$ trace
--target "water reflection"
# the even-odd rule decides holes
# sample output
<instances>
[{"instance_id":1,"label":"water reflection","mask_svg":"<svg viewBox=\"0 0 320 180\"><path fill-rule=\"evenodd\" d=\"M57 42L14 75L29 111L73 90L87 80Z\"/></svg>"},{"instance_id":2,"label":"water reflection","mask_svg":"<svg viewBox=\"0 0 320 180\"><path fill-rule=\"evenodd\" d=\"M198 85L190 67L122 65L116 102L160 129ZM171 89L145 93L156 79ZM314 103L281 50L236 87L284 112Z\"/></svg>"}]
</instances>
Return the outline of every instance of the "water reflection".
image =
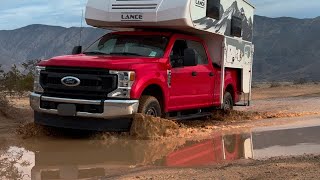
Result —
<instances>
[{"instance_id":1,"label":"water reflection","mask_svg":"<svg viewBox=\"0 0 320 180\"><path fill-rule=\"evenodd\" d=\"M250 133L234 134L215 133L211 139L196 141L186 141L181 139L161 140L157 141L123 140L116 140L108 142L102 141L43 141L32 143L18 150L23 150L24 154L19 161L14 161L14 167L19 170L20 174L29 174L22 179L31 179L35 180L46 179L80 179L104 177L105 176L111 177L137 170L142 167L150 166L185 167L205 166L222 162L248 158L259 159L281 156L311 154L320 154L320 126L312 126L314 127L272 129L268 128L254 129ZM8 151L18 147L12 147L0 157L3 157L13 154ZM22 162L29 162L29 166L22 167Z\"/></svg>"}]
</instances>

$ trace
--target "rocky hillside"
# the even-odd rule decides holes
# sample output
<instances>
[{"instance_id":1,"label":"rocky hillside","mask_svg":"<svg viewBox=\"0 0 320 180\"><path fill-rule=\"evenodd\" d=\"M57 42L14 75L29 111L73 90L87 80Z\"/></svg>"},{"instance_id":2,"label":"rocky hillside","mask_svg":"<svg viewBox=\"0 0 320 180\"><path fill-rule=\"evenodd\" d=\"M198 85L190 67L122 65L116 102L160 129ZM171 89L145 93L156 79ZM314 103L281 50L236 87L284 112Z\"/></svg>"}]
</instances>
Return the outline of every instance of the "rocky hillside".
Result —
<instances>
[{"instance_id":1,"label":"rocky hillside","mask_svg":"<svg viewBox=\"0 0 320 180\"><path fill-rule=\"evenodd\" d=\"M31 25L19 29L6 31L0 31L0 64L3 64L4 68L10 67L14 63L18 63L22 62L26 60L35 59L43 59L51 57L58 55L70 54L74 46L79 45L80 33L81 28L68 28L52 26L40 25ZM84 28L82 31L82 43L85 47L90 44L99 37L103 35L107 31L93 28Z\"/></svg>"},{"instance_id":2,"label":"rocky hillside","mask_svg":"<svg viewBox=\"0 0 320 180\"><path fill-rule=\"evenodd\" d=\"M259 16L255 16L254 41L256 48L254 62L254 81L291 81L303 78L310 80L315 80L320 81L320 45L320 17L312 19L297 19L284 17L282 18L270 18ZM13 63L18 63L29 59L48 58L56 55L69 54L74 46L79 44L79 38L80 28L68 28L40 25L32 25L18 29L9 31L0 31L0 64L4 64L7 69ZM82 44L86 46L106 32L105 30L90 28L84 28L82 35Z\"/></svg>"},{"instance_id":3,"label":"rocky hillside","mask_svg":"<svg viewBox=\"0 0 320 180\"><path fill-rule=\"evenodd\" d=\"M320 35L319 37L320 29L320 17L312 19L297 19L285 17L281 18L270 18L257 16L255 17L254 40L256 51L255 49L254 76L255 80L265 80L269 81L276 80L280 81L291 80L296 80L301 78L320 81Z\"/></svg>"}]
</instances>

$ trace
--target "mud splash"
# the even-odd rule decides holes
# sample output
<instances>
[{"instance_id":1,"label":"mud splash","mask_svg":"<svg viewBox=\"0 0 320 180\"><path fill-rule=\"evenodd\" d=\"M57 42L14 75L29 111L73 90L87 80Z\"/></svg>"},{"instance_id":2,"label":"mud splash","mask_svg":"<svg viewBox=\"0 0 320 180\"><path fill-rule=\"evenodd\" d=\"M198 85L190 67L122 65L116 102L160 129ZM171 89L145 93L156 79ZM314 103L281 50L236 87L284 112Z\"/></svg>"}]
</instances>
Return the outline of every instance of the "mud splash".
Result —
<instances>
[{"instance_id":1,"label":"mud splash","mask_svg":"<svg viewBox=\"0 0 320 180\"><path fill-rule=\"evenodd\" d=\"M179 121L174 121L160 118L156 118L140 114L135 115L130 131L121 133L99 133L84 135L85 133L81 135L92 139L109 141L107 142L110 143L119 139L126 139L153 140L174 137L192 137L196 134L203 137L209 135L214 130L223 128L227 125L231 126L236 123L261 120L266 119L270 119L298 117L312 115L319 115L319 112L305 112L301 113L281 112L255 112L233 111L226 112L222 111L214 111L212 116L201 120ZM46 136L63 136L65 135L72 136L75 134L67 130L63 130L54 128L50 128L34 124L35 123L28 123L21 125L17 128L16 133L24 139Z\"/></svg>"},{"instance_id":2,"label":"mud splash","mask_svg":"<svg viewBox=\"0 0 320 180\"><path fill-rule=\"evenodd\" d=\"M177 123L173 121L165 119L150 117L152 116L148 116L141 114L136 114L134 118L130 131L130 135L136 138L141 139L156 139L162 137L166 137L174 134L177 129L179 129L179 127Z\"/></svg>"},{"instance_id":3,"label":"mud splash","mask_svg":"<svg viewBox=\"0 0 320 180\"><path fill-rule=\"evenodd\" d=\"M30 138L35 137L47 136L50 135L50 131L49 128L46 128L42 126L38 125L34 123L27 123L19 126L16 130L16 134L18 134L22 139L26 139Z\"/></svg>"}]
</instances>

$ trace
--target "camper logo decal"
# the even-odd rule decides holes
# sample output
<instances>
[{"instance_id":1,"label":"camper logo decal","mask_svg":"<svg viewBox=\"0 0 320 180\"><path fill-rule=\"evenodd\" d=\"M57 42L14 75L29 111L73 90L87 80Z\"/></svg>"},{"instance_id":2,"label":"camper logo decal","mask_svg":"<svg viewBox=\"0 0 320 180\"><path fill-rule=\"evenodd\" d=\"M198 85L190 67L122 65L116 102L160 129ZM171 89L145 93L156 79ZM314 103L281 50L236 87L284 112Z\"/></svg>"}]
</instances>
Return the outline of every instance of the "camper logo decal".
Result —
<instances>
[{"instance_id":1,"label":"camper logo decal","mask_svg":"<svg viewBox=\"0 0 320 180\"><path fill-rule=\"evenodd\" d=\"M206 3L205 5L205 0L195 0L195 6L202 8L206 8L205 7Z\"/></svg>"},{"instance_id":2,"label":"camper logo decal","mask_svg":"<svg viewBox=\"0 0 320 180\"><path fill-rule=\"evenodd\" d=\"M143 14L141 13L124 13L122 14L121 15L121 21L142 21L143 19Z\"/></svg>"}]
</instances>

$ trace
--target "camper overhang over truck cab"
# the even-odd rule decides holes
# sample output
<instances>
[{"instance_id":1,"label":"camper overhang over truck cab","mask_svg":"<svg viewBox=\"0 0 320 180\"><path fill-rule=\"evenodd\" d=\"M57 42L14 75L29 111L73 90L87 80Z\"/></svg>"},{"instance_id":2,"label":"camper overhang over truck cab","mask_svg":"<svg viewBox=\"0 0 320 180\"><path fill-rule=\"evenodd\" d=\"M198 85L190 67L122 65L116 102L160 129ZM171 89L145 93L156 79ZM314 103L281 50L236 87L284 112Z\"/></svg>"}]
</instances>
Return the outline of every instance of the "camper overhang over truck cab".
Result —
<instances>
[{"instance_id":1,"label":"camper overhang over truck cab","mask_svg":"<svg viewBox=\"0 0 320 180\"><path fill-rule=\"evenodd\" d=\"M115 30L99 39L89 47L83 50L78 47L74 49L73 55L56 57L40 62L37 68L34 91L31 95L30 103L35 112L35 122L43 125L77 129L108 130L113 131L129 129L132 115L139 113L177 119L185 119L206 116L214 109L221 108L229 111L236 105L249 105L251 97L252 66L254 49L252 42L254 7L244 0L153 0L145 1L89 0L86 9L86 18L87 24L95 27Z\"/></svg>"}]
</instances>

